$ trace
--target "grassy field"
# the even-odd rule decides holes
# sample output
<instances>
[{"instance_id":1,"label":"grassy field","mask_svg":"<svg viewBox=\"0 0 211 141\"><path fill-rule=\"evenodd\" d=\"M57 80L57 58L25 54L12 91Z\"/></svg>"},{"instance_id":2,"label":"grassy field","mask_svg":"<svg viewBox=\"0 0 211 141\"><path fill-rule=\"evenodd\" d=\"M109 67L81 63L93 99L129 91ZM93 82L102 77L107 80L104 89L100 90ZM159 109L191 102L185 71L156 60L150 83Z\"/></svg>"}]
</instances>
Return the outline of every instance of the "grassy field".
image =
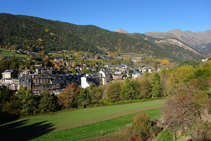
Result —
<instances>
[{"instance_id":1,"label":"grassy field","mask_svg":"<svg viewBox=\"0 0 211 141\"><path fill-rule=\"evenodd\" d=\"M68 110L55 113L46 115L41 115L24 118L10 122L5 123L0 125L0 132L5 136L0 136L0 140L4 140L6 138L16 139L25 140L29 140L40 136L46 134L47 137L49 132L55 132L50 135L55 135L60 132L64 133L64 137L66 132L72 132L78 130L84 126L88 127L96 124L101 122L104 124L109 120L123 116L125 116L140 112L141 111L158 108L164 104L165 100L155 100L157 101L152 101L120 105L104 107L90 108L77 110L69 111ZM122 128L126 125L125 124L121 124ZM112 132L117 130L116 128L112 130L111 128ZM99 130L90 131L91 132L96 132ZM53 136L54 140L57 136ZM112 128L118 126L114 125ZM110 132L110 129L107 131L105 132ZM135 117L133 115L131 118ZM99 126L105 126L101 125ZM69 128L75 128L74 129Z\"/></svg>"},{"instance_id":2,"label":"grassy field","mask_svg":"<svg viewBox=\"0 0 211 141\"><path fill-rule=\"evenodd\" d=\"M63 141L70 140L72 141L84 139L92 137L100 136L115 132L121 130L125 128L133 122L133 118L135 117L137 113L133 113L133 114L123 116L115 118L108 120L106 120L99 122L87 125L69 129L59 131L50 133L39 137L31 140L35 141L42 140L44 141L47 140L54 140ZM159 118L160 114L160 109L151 109L153 110L148 110L140 112L141 113L143 113L144 112L149 114L152 119Z\"/></svg>"},{"instance_id":3,"label":"grassy field","mask_svg":"<svg viewBox=\"0 0 211 141\"><path fill-rule=\"evenodd\" d=\"M0 48L0 56L2 57L7 56L11 56L15 55L17 57L27 57L27 55L22 54L18 54L10 50L2 48Z\"/></svg>"}]
</instances>

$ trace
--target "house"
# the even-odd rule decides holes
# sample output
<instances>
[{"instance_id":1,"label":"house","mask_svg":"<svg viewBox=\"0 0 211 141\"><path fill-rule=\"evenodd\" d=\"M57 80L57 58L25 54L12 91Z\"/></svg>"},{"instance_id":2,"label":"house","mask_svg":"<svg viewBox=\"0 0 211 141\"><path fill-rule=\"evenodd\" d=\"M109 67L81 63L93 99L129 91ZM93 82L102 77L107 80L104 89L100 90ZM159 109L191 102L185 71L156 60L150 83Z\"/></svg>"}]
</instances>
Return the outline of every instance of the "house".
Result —
<instances>
[{"instance_id":1,"label":"house","mask_svg":"<svg viewBox=\"0 0 211 141\"><path fill-rule=\"evenodd\" d=\"M18 77L21 77L25 75L30 75L31 73L29 69L23 69L20 73L19 71Z\"/></svg>"},{"instance_id":2,"label":"house","mask_svg":"<svg viewBox=\"0 0 211 141\"><path fill-rule=\"evenodd\" d=\"M139 73L133 73L132 75L132 79L135 79L139 77L140 76L142 75Z\"/></svg>"},{"instance_id":3,"label":"house","mask_svg":"<svg viewBox=\"0 0 211 141\"><path fill-rule=\"evenodd\" d=\"M33 65L35 66L35 70L36 70L35 74L52 74L52 67L49 67L43 68L39 65Z\"/></svg>"},{"instance_id":4,"label":"house","mask_svg":"<svg viewBox=\"0 0 211 141\"><path fill-rule=\"evenodd\" d=\"M131 73L127 73L127 78L132 78L132 74Z\"/></svg>"},{"instance_id":5,"label":"house","mask_svg":"<svg viewBox=\"0 0 211 141\"><path fill-rule=\"evenodd\" d=\"M123 75L121 74L112 74L112 78L115 80L122 80L123 79Z\"/></svg>"},{"instance_id":6,"label":"house","mask_svg":"<svg viewBox=\"0 0 211 141\"><path fill-rule=\"evenodd\" d=\"M113 69L126 69L128 67L125 65L106 65L103 67L110 69L110 68Z\"/></svg>"}]
</instances>

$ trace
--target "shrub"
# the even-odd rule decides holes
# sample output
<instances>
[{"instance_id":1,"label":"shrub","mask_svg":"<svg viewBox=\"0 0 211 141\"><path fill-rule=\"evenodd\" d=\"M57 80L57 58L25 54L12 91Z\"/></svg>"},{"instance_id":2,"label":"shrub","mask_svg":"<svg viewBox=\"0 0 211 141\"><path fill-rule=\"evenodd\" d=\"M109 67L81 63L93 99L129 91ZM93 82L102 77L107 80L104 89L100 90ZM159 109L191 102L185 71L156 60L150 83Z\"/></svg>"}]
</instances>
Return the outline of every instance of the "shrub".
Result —
<instances>
[{"instance_id":1,"label":"shrub","mask_svg":"<svg viewBox=\"0 0 211 141\"><path fill-rule=\"evenodd\" d=\"M163 131L160 133L158 138L157 141L173 141L173 137L172 133L166 130L167 131Z\"/></svg>"},{"instance_id":2,"label":"shrub","mask_svg":"<svg viewBox=\"0 0 211 141\"><path fill-rule=\"evenodd\" d=\"M151 121L151 120L148 114L144 113L142 114L137 114L131 126L132 127L129 127L126 131L126 133L130 141L138 140L139 141L147 141L145 140L153 139L161 130L156 124L155 122Z\"/></svg>"}]
</instances>

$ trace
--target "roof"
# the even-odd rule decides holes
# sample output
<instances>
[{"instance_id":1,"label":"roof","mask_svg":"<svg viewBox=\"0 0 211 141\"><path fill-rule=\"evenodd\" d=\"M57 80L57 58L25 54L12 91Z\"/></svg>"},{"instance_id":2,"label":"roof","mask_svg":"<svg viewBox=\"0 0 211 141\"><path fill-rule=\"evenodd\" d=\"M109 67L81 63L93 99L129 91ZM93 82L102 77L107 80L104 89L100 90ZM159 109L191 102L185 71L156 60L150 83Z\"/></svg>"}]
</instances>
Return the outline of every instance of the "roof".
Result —
<instances>
[{"instance_id":1,"label":"roof","mask_svg":"<svg viewBox=\"0 0 211 141\"><path fill-rule=\"evenodd\" d=\"M125 67L125 65L106 65L109 67Z\"/></svg>"},{"instance_id":2,"label":"roof","mask_svg":"<svg viewBox=\"0 0 211 141\"><path fill-rule=\"evenodd\" d=\"M6 73L11 73L15 71L14 69L9 69L7 70L6 70L1 74Z\"/></svg>"}]
</instances>

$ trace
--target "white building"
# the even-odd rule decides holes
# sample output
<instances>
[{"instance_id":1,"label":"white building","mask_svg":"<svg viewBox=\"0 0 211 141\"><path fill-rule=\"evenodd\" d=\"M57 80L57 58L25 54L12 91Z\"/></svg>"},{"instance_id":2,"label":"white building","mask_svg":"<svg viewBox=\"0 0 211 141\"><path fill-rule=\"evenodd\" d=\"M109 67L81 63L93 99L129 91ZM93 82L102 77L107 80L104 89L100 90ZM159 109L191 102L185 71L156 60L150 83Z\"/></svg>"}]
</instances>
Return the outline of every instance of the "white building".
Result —
<instances>
[{"instance_id":1,"label":"white building","mask_svg":"<svg viewBox=\"0 0 211 141\"><path fill-rule=\"evenodd\" d=\"M90 73L86 74L86 76L81 77L81 87L84 88L91 86L89 85L91 84L95 84L97 86L101 85L99 84L104 85L106 85L108 82L111 76L110 75L107 71L98 71L100 72Z\"/></svg>"}]
</instances>

